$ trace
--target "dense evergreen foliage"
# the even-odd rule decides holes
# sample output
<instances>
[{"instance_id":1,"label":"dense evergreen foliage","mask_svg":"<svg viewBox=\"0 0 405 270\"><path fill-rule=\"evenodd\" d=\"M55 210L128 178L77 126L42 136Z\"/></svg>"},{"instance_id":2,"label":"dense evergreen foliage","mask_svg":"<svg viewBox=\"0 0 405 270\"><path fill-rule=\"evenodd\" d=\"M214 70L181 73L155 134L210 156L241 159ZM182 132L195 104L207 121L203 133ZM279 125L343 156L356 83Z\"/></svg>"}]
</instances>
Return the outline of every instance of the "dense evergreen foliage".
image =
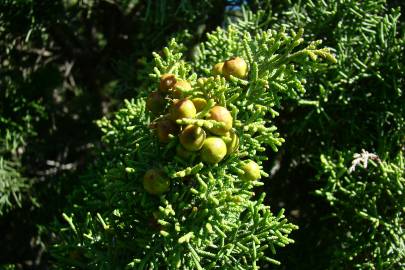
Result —
<instances>
[{"instance_id":1,"label":"dense evergreen foliage","mask_svg":"<svg viewBox=\"0 0 405 270\"><path fill-rule=\"evenodd\" d=\"M291 166L285 170L296 175L302 175L309 181L316 181L314 193L324 199L312 208L303 207L303 216L308 215L299 223L306 227L297 234L306 243L317 241L317 247L309 245L323 252L304 253L313 258L307 267L323 269L327 268L340 269L354 268L359 269L398 269L404 266L405 259L403 249L405 243L403 206L404 202L404 121L405 110L403 94L404 84L405 34L398 7L389 8L384 1L309 1L295 4L280 16L281 21L294 27L299 26L304 28L309 37L322 39L327 46L335 48L338 62L336 66L327 66L323 72L307 76L308 90L303 99L286 108L289 120L284 127L286 138L286 154L281 161ZM362 158L372 164L365 168L357 166L355 170L350 171L352 161ZM319 225L323 238L308 232ZM299 209L303 195L298 195L294 203ZM367 151L377 156L372 158L363 151ZM325 212L324 202L331 206ZM292 268L298 268L302 263L298 262ZM282 170L279 177L287 176Z\"/></svg>"},{"instance_id":2,"label":"dense evergreen foliage","mask_svg":"<svg viewBox=\"0 0 405 270\"><path fill-rule=\"evenodd\" d=\"M0 177L0 229L5 232L1 237L0 268L13 269L75 269L150 269L170 269L180 265L182 269L254 269L258 267L276 269L402 269L405 265L405 181L404 177L405 123L404 117L405 37L402 1L367 0L241 1L60 0L56 1L5 0L0 3ZM160 75L168 72L190 82L195 93L186 95L191 98L203 96L212 107L214 102L229 108L234 119L234 131L240 138L239 150L213 167L194 158L186 161L175 156L176 139L162 146L148 125L156 119L144 108L147 95L158 88ZM147 194L142 185L142 177L151 164L162 168L170 176L171 190L161 197ZM213 77L212 65L235 56L243 57L249 65L249 77ZM249 158L259 163L262 179L250 183L243 181L243 167ZM200 125L206 129L211 124L201 112L199 120L178 123Z\"/></svg>"},{"instance_id":3,"label":"dense evergreen foliage","mask_svg":"<svg viewBox=\"0 0 405 270\"><path fill-rule=\"evenodd\" d=\"M184 94L189 98L204 98L208 103L196 117L177 119L179 125L198 125L218 135L218 128L209 127L216 124L203 119L215 104L227 107L232 113L235 132L240 139L239 150L213 167L201 153L202 164L197 156L187 160L173 154L179 142L174 138L166 144L160 144L150 128L155 120L145 111L145 90L140 90L140 98L127 103L111 120L103 119L98 123L104 133L103 140L107 150L100 153L104 162L86 177L86 187L76 196L80 200L74 212L63 214L68 225L56 243L58 261L64 266L78 264L85 268L97 269L111 265L115 268L141 269L160 268L174 269L179 267L183 269L257 269L259 261L280 264L269 255L275 252L275 247L291 243L288 235L295 226L286 222L281 212L275 216L263 203L265 193L257 197L249 190L264 184L260 180L247 181L241 176L243 162L253 159L260 164L269 158L261 154L267 146L276 151L284 141L277 132L272 119L279 114L276 110L284 97L295 96L300 91L304 91L299 72L294 65L305 67L313 54L335 62L328 49L317 49L316 41L301 50L294 49L302 43L302 30L289 36L282 31L263 31L257 27L262 18L262 12L257 17L248 13L245 21L210 33L207 41L198 46L194 66L182 61L182 46L174 41L163 50L164 58L155 53L155 68L148 85L149 92L157 88L161 74L172 73L191 84L192 92ZM212 75L211 69L215 64L236 55L246 59L251 70L246 80L224 74L226 78ZM151 168L161 168L172 183L164 196L149 196L141 177ZM85 260L66 260L67 253L78 252ZM263 177L268 174L262 170Z\"/></svg>"},{"instance_id":4,"label":"dense evergreen foliage","mask_svg":"<svg viewBox=\"0 0 405 270\"><path fill-rule=\"evenodd\" d=\"M172 35L184 35L187 31L195 33L189 40L194 43L205 30L222 23L224 2L220 1L175 1L171 3L164 1L66 1L6 0L0 2L0 96L0 215L8 214L0 219L0 227L5 233L0 236L0 241L4 243L0 257L0 262L28 261L35 264L42 263L37 257L43 252L43 241L47 236L41 237L40 233L55 216L59 216L60 209L66 202L63 197L76 187L78 176L90 159L93 147L98 144L100 133L93 122L118 107L124 97L134 96L134 86L144 83L144 62L152 57L151 52L162 48Z\"/></svg>"}]
</instances>

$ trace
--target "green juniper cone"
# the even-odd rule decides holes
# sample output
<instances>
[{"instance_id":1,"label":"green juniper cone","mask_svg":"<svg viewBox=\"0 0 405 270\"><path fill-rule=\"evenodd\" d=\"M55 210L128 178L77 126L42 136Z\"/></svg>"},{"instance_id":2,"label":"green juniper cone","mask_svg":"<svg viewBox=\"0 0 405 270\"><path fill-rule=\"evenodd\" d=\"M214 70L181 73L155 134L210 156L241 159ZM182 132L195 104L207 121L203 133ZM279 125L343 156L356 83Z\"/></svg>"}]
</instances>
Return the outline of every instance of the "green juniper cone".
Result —
<instances>
[{"instance_id":1,"label":"green juniper cone","mask_svg":"<svg viewBox=\"0 0 405 270\"><path fill-rule=\"evenodd\" d=\"M222 74L227 77L231 76L231 75L242 79L246 77L248 73L248 68L247 64L245 60L239 57L234 57L224 62L223 66L222 67ZM220 66L214 66L215 70L215 71L220 70Z\"/></svg>"},{"instance_id":2,"label":"green juniper cone","mask_svg":"<svg viewBox=\"0 0 405 270\"><path fill-rule=\"evenodd\" d=\"M203 98L196 97L198 98L193 98L192 101L195 107L197 112L201 112L206 106L207 105L207 101Z\"/></svg>"},{"instance_id":3,"label":"green juniper cone","mask_svg":"<svg viewBox=\"0 0 405 270\"><path fill-rule=\"evenodd\" d=\"M259 165L255 162L251 160L248 161L242 165L241 169L243 170L243 175L242 173L241 178L247 181L253 181L257 180L261 177L260 173L260 169Z\"/></svg>"},{"instance_id":4,"label":"green juniper cone","mask_svg":"<svg viewBox=\"0 0 405 270\"><path fill-rule=\"evenodd\" d=\"M239 146L239 138L235 131L231 130L226 134L225 142L227 147L227 155L229 155L237 150Z\"/></svg>"},{"instance_id":5,"label":"green juniper cone","mask_svg":"<svg viewBox=\"0 0 405 270\"><path fill-rule=\"evenodd\" d=\"M212 107L209 113L209 117L206 119L214 120L218 122L225 124L221 127L215 127L209 130L216 135L224 135L231 130L233 122L233 119L231 113L225 108L221 106L216 106Z\"/></svg>"},{"instance_id":6,"label":"green juniper cone","mask_svg":"<svg viewBox=\"0 0 405 270\"><path fill-rule=\"evenodd\" d=\"M164 174L161 170L155 169L149 169L145 174L143 177L143 186L146 191L151 194L155 195L159 195L168 191L170 186L170 180Z\"/></svg>"},{"instance_id":7,"label":"green juniper cone","mask_svg":"<svg viewBox=\"0 0 405 270\"><path fill-rule=\"evenodd\" d=\"M259 269L260 264L281 264L273 258L276 250L294 242L288 236L297 227L286 220L282 211L275 215L264 203L265 193L255 194L255 187L263 185L256 170L268 158L265 152L268 147L275 151L284 142L274 125L274 117L278 116L277 109L285 96L304 91L303 81L300 75L300 67L308 69L320 65L319 60L315 61L308 56L312 54L335 61L327 48L319 49L315 45L305 46L302 39L303 31L286 33L284 29L266 31L248 28L259 24L263 17L249 13L246 20L209 34L206 41L198 46L196 58L190 62L183 61L184 46L173 39L163 51L163 56L154 53L155 66L149 86L142 90L139 98L125 102L125 106L110 119L104 118L97 122L103 133L104 147L96 166L89 174L89 183L77 195L82 201L80 214L74 210L63 215L67 226L58 232L59 243L52 250L58 264L90 269L110 268L123 269ZM162 78L188 81L193 86L192 91L183 94L181 101L168 98L168 109L159 116L151 114L146 108L147 95L162 83ZM152 124L169 119L174 131L186 132L190 129L206 132L208 136L196 136L197 144L189 158L184 146L189 143L180 135L165 128L160 136L155 136ZM216 63L235 55L249 66L249 75L247 69L236 76L217 76L212 73L212 68ZM83 260L64 261L66 251L80 249L85 255ZM164 193L148 179L170 179L170 187L163 185ZM157 177L144 176L151 167L162 169ZM244 170L243 164L253 158L258 164ZM165 81L159 90L169 91L174 83ZM259 168L259 174L265 179L269 175ZM249 175L250 182L243 179L241 174ZM174 74L170 78L161 74ZM220 111L220 117L216 116L216 110ZM199 150L201 140L203 144Z\"/></svg>"},{"instance_id":8,"label":"green juniper cone","mask_svg":"<svg viewBox=\"0 0 405 270\"><path fill-rule=\"evenodd\" d=\"M184 148L189 151L196 151L200 150L203 145L206 135L205 131L200 127L193 125L187 125L183 130L179 136L180 143L181 143Z\"/></svg>"},{"instance_id":9,"label":"green juniper cone","mask_svg":"<svg viewBox=\"0 0 405 270\"><path fill-rule=\"evenodd\" d=\"M192 157L192 152L187 150L188 149L186 149L180 144L179 143L176 147L176 154L180 157L184 159L188 159Z\"/></svg>"},{"instance_id":10,"label":"green juniper cone","mask_svg":"<svg viewBox=\"0 0 405 270\"><path fill-rule=\"evenodd\" d=\"M192 87L188 81L184 80L177 80L177 81L174 86L171 94L174 98L179 98L192 90Z\"/></svg>"},{"instance_id":11,"label":"green juniper cone","mask_svg":"<svg viewBox=\"0 0 405 270\"><path fill-rule=\"evenodd\" d=\"M219 62L221 63L218 63L213 66L212 73L214 75L221 75L223 74L223 70L224 62Z\"/></svg>"},{"instance_id":12,"label":"green juniper cone","mask_svg":"<svg viewBox=\"0 0 405 270\"><path fill-rule=\"evenodd\" d=\"M202 161L208 164L216 164L218 163L226 156L227 152L227 148L225 142L219 137L218 137L213 136L209 137L205 140L201 150L201 157Z\"/></svg>"},{"instance_id":13,"label":"green juniper cone","mask_svg":"<svg viewBox=\"0 0 405 270\"><path fill-rule=\"evenodd\" d=\"M156 132L160 142L164 143L168 143L170 141L170 137L172 134L172 136L177 134L179 130L178 127L175 122L169 119L165 118L158 121L156 125Z\"/></svg>"},{"instance_id":14,"label":"green juniper cone","mask_svg":"<svg viewBox=\"0 0 405 270\"><path fill-rule=\"evenodd\" d=\"M174 101L170 108L170 118L175 121L176 120L184 118L193 118L195 117L197 112L195 107L192 101L188 99L180 99L182 100L178 100Z\"/></svg>"}]
</instances>

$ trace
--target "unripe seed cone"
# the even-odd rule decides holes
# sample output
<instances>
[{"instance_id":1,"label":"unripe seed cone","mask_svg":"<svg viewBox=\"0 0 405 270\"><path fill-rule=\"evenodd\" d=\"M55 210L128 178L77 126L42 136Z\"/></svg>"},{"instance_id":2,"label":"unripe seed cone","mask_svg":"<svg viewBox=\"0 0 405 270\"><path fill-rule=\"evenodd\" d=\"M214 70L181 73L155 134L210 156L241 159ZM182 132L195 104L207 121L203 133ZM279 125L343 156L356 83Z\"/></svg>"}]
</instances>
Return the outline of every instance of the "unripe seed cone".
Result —
<instances>
[{"instance_id":1,"label":"unripe seed cone","mask_svg":"<svg viewBox=\"0 0 405 270\"><path fill-rule=\"evenodd\" d=\"M238 149L239 145L239 138L236 133L232 130L230 130L228 135L230 139L226 144L227 146L227 155L228 155L234 152Z\"/></svg>"},{"instance_id":2,"label":"unripe seed cone","mask_svg":"<svg viewBox=\"0 0 405 270\"><path fill-rule=\"evenodd\" d=\"M176 147L176 152L177 156L181 157L179 158L187 159L191 158L192 154L193 153L187 150L180 144L179 143Z\"/></svg>"},{"instance_id":3,"label":"unripe seed cone","mask_svg":"<svg viewBox=\"0 0 405 270\"><path fill-rule=\"evenodd\" d=\"M178 133L179 129L178 125L173 121L169 119L162 119L157 123L156 128L157 134L160 141L161 142L165 143L169 142L170 139L169 134L174 135L175 135Z\"/></svg>"},{"instance_id":4,"label":"unripe seed cone","mask_svg":"<svg viewBox=\"0 0 405 270\"><path fill-rule=\"evenodd\" d=\"M165 93L164 94L168 93L169 90L174 87L177 81L174 74L163 74L160 78L159 91L160 89L161 93Z\"/></svg>"},{"instance_id":5,"label":"unripe seed cone","mask_svg":"<svg viewBox=\"0 0 405 270\"><path fill-rule=\"evenodd\" d=\"M226 135L227 132L232 129L233 119L230 113L225 107L219 106L214 106L210 111L210 115L207 119L214 120L226 124L222 127L216 128L215 127L209 130L216 135L222 135L220 136Z\"/></svg>"},{"instance_id":6,"label":"unripe seed cone","mask_svg":"<svg viewBox=\"0 0 405 270\"><path fill-rule=\"evenodd\" d=\"M170 181L164 174L161 170L157 169L150 169L144 174L143 181L143 186L146 191L151 194L155 195L159 195L164 193L168 191L170 186Z\"/></svg>"},{"instance_id":7,"label":"unripe seed cone","mask_svg":"<svg viewBox=\"0 0 405 270\"><path fill-rule=\"evenodd\" d=\"M151 92L148 96L146 103L146 108L154 114L158 114L162 112L164 110L165 106L165 102L164 98L159 92L155 91L156 92Z\"/></svg>"},{"instance_id":8,"label":"unripe seed cone","mask_svg":"<svg viewBox=\"0 0 405 270\"><path fill-rule=\"evenodd\" d=\"M187 118L194 118L196 115L196 109L192 101L187 99L182 99L174 102L170 108L170 118L174 121L178 119Z\"/></svg>"},{"instance_id":9,"label":"unripe seed cone","mask_svg":"<svg viewBox=\"0 0 405 270\"><path fill-rule=\"evenodd\" d=\"M184 148L188 150L189 151L196 151L200 150L203 144L206 137L206 134L204 130L200 127L192 125L188 125L181 133L179 136L180 142Z\"/></svg>"},{"instance_id":10,"label":"unripe seed cone","mask_svg":"<svg viewBox=\"0 0 405 270\"><path fill-rule=\"evenodd\" d=\"M235 57L228 60L224 62L223 68L222 71L224 75L224 76L228 77L231 75L242 79L246 77L248 73L248 68L247 64L244 59L243 59L239 57Z\"/></svg>"},{"instance_id":11,"label":"unripe seed cone","mask_svg":"<svg viewBox=\"0 0 405 270\"><path fill-rule=\"evenodd\" d=\"M226 156L227 152L227 148L225 142L219 137L211 136L213 137L209 137L205 140L200 153L202 161L208 164L216 164L219 162Z\"/></svg>"},{"instance_id":12,"label":"unripe seed cone","mask_svg":"<svg viewBox=\"0 0 405 270\"><path fill-rule=\"evenodd\" d=\"M215 64L212 69L213 76L214 75L221 75L223 74L223 70L224 62L220 62L220 63Z\"/></svg>"},{"instance_id":13,"label":"unripe seed cone","mask_svg":"<svg viewBox=\"0 0 405 270\"><path fill-rule=\"evenodd\" d=\"M260 173L260 169L259 165L255 162L251 160L250 160L243 164L243 165L241 169L245 172L243 173L245 174L241 175L241 179L248 181L253 181L257 180L262 177L261 176Z\"/></svg>"},{"instance_id":14,"label":"unripe seed cone","mask_svg":"<svg viewBox=\"0 0 405 270\"><path fill-rule=\"evenodd\" d=\"M173 89L170 90L171 95L176 98L180 98L184 92L189 92L192 90L192 86L191 85L188 81L182 80L177 80L177 81L174 86Z\"/></svg>"},{"instance_id":15,"label":"unripe seed cone","mask_svg":"<svg viewBox=\"0 0 405 270\"><path fill-rule=\"evenodd\" d=\"M199 112L203 110L207 104L207 101L203 98L196 98L192 99L192 101L195 107L197 112Z\"/></svg>"}]
</instances>

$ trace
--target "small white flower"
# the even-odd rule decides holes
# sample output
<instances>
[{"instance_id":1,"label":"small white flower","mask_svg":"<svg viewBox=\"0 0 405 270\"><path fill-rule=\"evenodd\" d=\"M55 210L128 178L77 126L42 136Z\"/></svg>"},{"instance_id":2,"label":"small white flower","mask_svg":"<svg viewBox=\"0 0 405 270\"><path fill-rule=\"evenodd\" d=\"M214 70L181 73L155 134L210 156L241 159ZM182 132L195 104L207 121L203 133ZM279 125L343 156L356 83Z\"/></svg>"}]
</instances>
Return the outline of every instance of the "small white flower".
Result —
<instances>
[{"instance_id":1,"label":"small white flower","mask_svg":"<svg viewBox=\"0 0 405 270\"><path fill-rule=\"evenodd\" d=\"M361 153L357 153L353 155L354 161L353 159L352 164L350 168L349 169L349 173L353 172L357 166L361 166L366 169L368 164L368 161L369 159L381 162L380 158L375 154L367 152L363 148Z\"/></svg>"}]
</instances>

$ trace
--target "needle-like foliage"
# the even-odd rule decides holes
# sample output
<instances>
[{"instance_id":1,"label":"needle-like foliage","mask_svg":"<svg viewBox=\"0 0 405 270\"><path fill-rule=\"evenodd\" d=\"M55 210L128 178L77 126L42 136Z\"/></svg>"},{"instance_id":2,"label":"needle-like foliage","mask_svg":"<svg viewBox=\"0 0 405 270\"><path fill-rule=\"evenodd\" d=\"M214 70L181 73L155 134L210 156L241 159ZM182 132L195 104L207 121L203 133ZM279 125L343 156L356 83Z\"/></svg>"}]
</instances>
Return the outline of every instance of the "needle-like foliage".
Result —
<instances>
[{"instance_id":1,"label":"needle-like foliage","mask_svg":"<svg viewBox=\"0 0 405 270\"><path fill-rule=\"evenodd\" d=\"M29 198L28 193L31 183L23 174L24 168L21 164L20 160L26 144L26 140L36 134L35 130L33 126L40 119L44 117L43 113L44 109L40 102L30 101L21 96L15 89L16 85L11 83L10 77L5 74L0 81L0 87L5 87L0 94L0 188L0 216L12 209L17 207L21 207L24 197Z\"/></svg>"},{"instance_id":2,"label":"needle-like foliage","mask_svg":"<svg viewBox=\"0 0 405 270\"><path fill-rule=\"evenodd\" d=\"M184 61L182 53L184 46L174 40L163 50L163 54L154 54L154 73L150 75L149 86L141 90L139 97L130 101L110 119L104 118L97 122L103 133L104 148L100 152L98 163L83 180L85 186L70 198L73 208L63 214L64 222L56 224L57 241L53 249L58 268L76 266L88 269L109 269L113 268L146 269L259 269L259 265L266 263L281 264L273 258L277 249L293 242L288 236L296 227L285 219L282 211L275 215L264 203L265 193L255 194L255 187L264 185L261 180L247 181L240 176L245 172L240 168L245 160L253 160L260 165L269 158L265 153L266 147L276 151L284 141L273 122L284 99L305 91L301 72L319 64L317 57L335 62L334 56L326 49L318 49L319 41L303 47L303 29L288 32L284 30L262 30L257 26L262 17L247 12L245 19L224 29L218 29L207 36L207 41L199 45L193 62ZM208 165L200 161L199 156L195 154L186 160L175 155L175 148L179 141L173 136L168 144L161 144L150 127L155 118L145 108L146 95L158 86L160 76L171 72L177 78L189 81L193 90L182 94L189 98L204 97L208 105L193 119L181 119L176 122L180 125L192 124L206 128L219 127L219 123L204 118L215 104L228 108L232 114L235 132L240 138L239 149L215 165ZM212 76L211 66L232 56L242 57L249 64L249 74L247 78ZM150 168L160 168L171 181L169 192L159 196L147 194L142 184L143 175ZM261 166L260 173L265 181L268 175Z\"/></svg>"},{"instance_id":3,"label":"needle-like foliage","mask_svg":"<svg viewBox=\"0 0 405 270\"><path fill-rule=\"evenodd\" d=\"M298 26L305 28L308 38L322 39L326 45L336 49L337 64L321 67L322 71L307 75L307 93L286 107L290 119L282 129L287 139L284 162L287 166L281 169L280 176L288 171L296 175L303 175L315 182L316 188L311 190L321 197L330 208L325 212L323 204L306 210L302 222L306 227L297 236L303 244L293 254L301 254L303 250L308 250L304 259L291 264L287 269L297 267L304 269L399 269L404 267L404 165L405 98L403 94L405 73L405 37L401 12L394 1L324 1L295 1L291 7L283 11L275 23L290 28ZM364 169L360 167L369 157L371 165ZM297 201L301 209L302 201L303 196ZM319 226L320 234L313 231ZM309 187L315 183L306 183Z\"/></svg>"}]
</instances>

